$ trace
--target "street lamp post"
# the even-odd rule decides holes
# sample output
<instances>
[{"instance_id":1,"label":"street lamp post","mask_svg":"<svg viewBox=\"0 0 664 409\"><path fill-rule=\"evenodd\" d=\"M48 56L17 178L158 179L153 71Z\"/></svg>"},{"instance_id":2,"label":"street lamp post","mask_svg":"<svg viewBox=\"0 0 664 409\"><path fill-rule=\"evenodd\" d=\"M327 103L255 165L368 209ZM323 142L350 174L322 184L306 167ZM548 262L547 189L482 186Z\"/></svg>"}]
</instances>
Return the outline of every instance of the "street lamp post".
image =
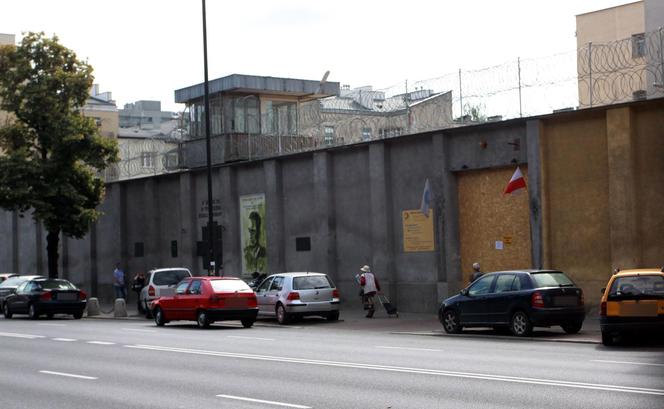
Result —
<instances>
[{"instance_id":1,"label":"street lamp post","mask_svg":"<svg viewBox=\"0 0 664 409\"><path fill-rule=\"evenodd\" d=\"M207 180L208 230L208 258L209 260L208 275L217 275L217 270L215 264L214 243L215 235L213 221L213 207L212 184L211 155L210 123L209 116L210 111L209 100L208 71L207 46L206 13L206 1L202 0L203 36L204 60L204 98L205 110L204 114L205 122L206 148Z\"/></svg>"}]
</instances>

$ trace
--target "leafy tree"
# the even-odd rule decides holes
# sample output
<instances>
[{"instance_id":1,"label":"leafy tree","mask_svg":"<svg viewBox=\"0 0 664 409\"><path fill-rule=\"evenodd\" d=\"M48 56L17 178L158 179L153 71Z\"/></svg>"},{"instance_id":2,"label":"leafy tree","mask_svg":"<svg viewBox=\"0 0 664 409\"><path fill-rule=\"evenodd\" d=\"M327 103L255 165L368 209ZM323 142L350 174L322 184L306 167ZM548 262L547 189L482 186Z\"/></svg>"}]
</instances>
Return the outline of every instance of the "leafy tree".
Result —
<instances>
[{"instance_id":1,"label":"leafy tree","mask_svg":"<svg viewBox=\"0 0 664 409\"><path fill-rule=\"evenodd\" d=\"M0 208L23 213L32 209L33 218L44 225L47 231L48 272L50 277L58 277L58 249L60 233L73 238L82 238L100 214L96 209L103 199L104 183L97 175L102 170L118 160L117 141L100 136L94 119L83 116L80 110L86 102L93 79L91 65L78 60L75 53L59 43L57 37L48 38L42 33L27 33L19 46L0 46L0 109L11 113L7 124L0 124Z\"/></svg>"}]
</instances>

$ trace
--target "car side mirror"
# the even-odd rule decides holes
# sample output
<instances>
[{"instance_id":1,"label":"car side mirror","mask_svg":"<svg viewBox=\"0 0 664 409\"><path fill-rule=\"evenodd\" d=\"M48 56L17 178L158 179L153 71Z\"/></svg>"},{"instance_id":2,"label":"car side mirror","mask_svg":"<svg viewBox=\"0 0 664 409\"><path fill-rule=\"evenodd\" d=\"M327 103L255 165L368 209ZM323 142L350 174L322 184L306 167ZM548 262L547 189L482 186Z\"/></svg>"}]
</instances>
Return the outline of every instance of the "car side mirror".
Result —
<instances>
[{"instance_id":1,"label":"car side mirror","mask_svg":"<svg viewBox=\"0 0 664 409\"><path fill-rule=\"evenodd\" d=\"M461 295L468 296L468 290L469 289L465 288L461 290L460 293Z\"/></svg>"}]
</instances>

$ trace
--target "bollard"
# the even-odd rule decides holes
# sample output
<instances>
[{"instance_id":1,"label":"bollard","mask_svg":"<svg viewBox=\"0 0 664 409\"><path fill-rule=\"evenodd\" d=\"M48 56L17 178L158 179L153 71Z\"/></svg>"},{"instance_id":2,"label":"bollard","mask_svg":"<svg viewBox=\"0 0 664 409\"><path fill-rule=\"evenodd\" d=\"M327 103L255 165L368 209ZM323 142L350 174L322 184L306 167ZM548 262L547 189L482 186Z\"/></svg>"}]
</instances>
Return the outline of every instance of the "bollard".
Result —
<instances>
[{"instance_id":1,"label":"bollard","mask_svg":"<svg viewBox=\"0 0 664 409\"><path fill-rule=\"evenodd\" d=\"M87 306L87 316L98 316L100 313L100 309L99 302L98 298L94 297L88 299Z\"/></svg>"},{"instance_id":2,"label":"bollard","mask_svg":"<svg viewBox=\"0 0 664 409\"><path fill-rule=\"evenodd\" d=\"M125 299L119 298L115 300L114 307L114 317L118 318L119 317L128 317Z\"/></svg>"}]
</instances>

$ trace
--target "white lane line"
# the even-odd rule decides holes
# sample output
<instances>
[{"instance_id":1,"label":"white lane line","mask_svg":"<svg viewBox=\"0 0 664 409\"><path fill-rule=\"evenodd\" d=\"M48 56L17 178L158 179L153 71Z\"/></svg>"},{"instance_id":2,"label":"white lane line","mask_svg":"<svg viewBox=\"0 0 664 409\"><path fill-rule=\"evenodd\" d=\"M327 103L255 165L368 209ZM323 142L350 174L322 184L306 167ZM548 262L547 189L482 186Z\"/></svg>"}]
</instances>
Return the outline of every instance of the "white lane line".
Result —
<instances>
[{"instance_id":1,"label":"white lane line","mask_svg":"<svg viewBox=\"0 0 664 409\"><path fill-rule=\"evenodd\" d=\"M621 361L601 360L591 360L591 362L607 363L618 364L639 365L652 366L659 366L664 367L664 364L653 363L637 362Z\"/></svg>"},{"instance_id":2,"label":"white lane line","mask_svg":"<svg viewBox=\"0 0 664 409\"><path fill-rule=\"evenodd\" d=\"M513 376L439 370L422 368L404 367L347 362L318 360L262 355L235 353L166 347L149 345L123 345L127 348L168 352L253 360L291 363L372 370L403 373L409 373L470 379L476 379L515 383L565 387L574 388L609 391L625 393L634 393L664 396L664 389L656 389L605 384L599 384L548 379L517 377Z\"/></svg>"},{"instance_id":3,"label":"white lane line","mask_svg":"<svg viewBox=\"0 0 664 409\"><path fill-rule=\"evenodd\" d=\"M99 379L96 377L92 377L88 376L80 375L65 373L49 371L44 370L40 370L39 372L45 374L52 375L82 379L89 380L94 380Z\"/></svg>"},{"instance_id":4,"label":"white lane line","mask_svg":"<svg viewBox=\"0 0 664 409\"><path fill-rule=\"evenodd\" d=\"M153 333L157 331L155 330L141 329L131 328L122 328L120 329L127 331L140 332Z\"/></svg>"},{"instance_id":5,"label":"white lane line","mask_svg":"<svg viewBox=\"0 0 664 409\"><path fill-rule=\"evenodd\" d=\"M260 340L269 341L273 341L276 339L268 338L253 337L245 336L227 336L228 338L243 339Z\"/></svg>"},{"instance_id":6,"label":"white lane line","mask_svg":"<svg viewBox=\"0 0 664 409\"><path fill-rule=\"evenodd\" d=\"M99 341L87 341L88 344L101 345L113 345L117 344L115 342Z\"/></svg>"},{"instance_id":7,"label":"white lane line","mask_svg":"<svg viewBox=\"0 0 664 409\"><path fill-rule=\"evenodd\" d=\"M385 349L409 350L416 351L422 351L439 352L443 350L435 349L418 348L404 347L384 346L376 346L376 348Z\"/></svg>"},{"instance_id":8,"label":"white lane line","mask_svg":"<svg viewBox=\"0 0 664 409\"><path fill-rule=\"evenodd\" d=\"M220 394L215 396L222 398L238 400L252 402L272 405L279 406L295 408L306 409L311 409L311 407L307 406L271 401L255 399L251 398Z\"/></svg>"},{"instance_id":9,"label":"white lane line","mask_svg":"<svg viewBox=\"0 0 664 409\"><path fill-rule=\"evenodd\" d=\"M76 339L66 338L52 338L53 341L68 342L72 342L77 341Z\"/></svg>"},{"instance_id":10,"label":"white lane line","mask_svg":"<svg viewBox=\"0 0 664 409\"><path fill-rule=\"evenodd\" d=\"M66 324L48 323L39 323L36 325L45 326L62 327L66 326Z\"/></svg>"},{"instance_id":11,"label":"white lane line","mask_svg":"<svg viewBox=\"0 0 664 409\"><path fill-rule=\"evenodd\" d=\"M45 338L45 336L40 335L24 334L14 333L10 333L0 332L0 336L5 337L21 338L26 339L32 339Z\"/></svg>"}]
</instances>

